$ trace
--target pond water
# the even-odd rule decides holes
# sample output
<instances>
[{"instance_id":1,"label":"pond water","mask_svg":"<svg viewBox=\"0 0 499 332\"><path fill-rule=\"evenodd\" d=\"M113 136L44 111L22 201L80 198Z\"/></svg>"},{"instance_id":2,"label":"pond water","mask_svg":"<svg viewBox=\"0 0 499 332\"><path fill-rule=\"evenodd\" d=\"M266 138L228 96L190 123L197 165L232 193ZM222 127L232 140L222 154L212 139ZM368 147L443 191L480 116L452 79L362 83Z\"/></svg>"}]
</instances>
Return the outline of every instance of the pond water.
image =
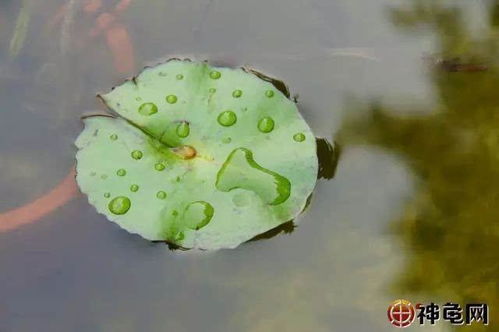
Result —
<instances>
[{"instance_id":1,"label":"pond water","mask_svg":"<svg viewBox=\"0 0 499 332\"><path fill-rule=\"evenodd\" d=\"M0 228L0 332L41 331L382 331L391 329L386 318L386 307L398 297L417 302L488 302L493 325L499 299L498 276L499 130L498 64L499 4L491 1L311 0L257 0L251 1L215 0L168 1L2 0L0 8L0 214L23 205L47 193L63 179L73 167L76 150L73 143L82 128L81 115L106 108L95 96L138 72L143 67L174 57L187 57L221 65L248 66L285 81L297 97L300 110L316 135L338 143L342 150L334 179L319 179L311 203L294 232L243 244L236 249L212 252L171 251L164 244L150 243L126 232L97 213L80 193L56 210L19 227ZM450 331L450 323L440 322L427 330ZM477 323L464 330L481 331L484 327Z\"/></svg>"}]
</instances>

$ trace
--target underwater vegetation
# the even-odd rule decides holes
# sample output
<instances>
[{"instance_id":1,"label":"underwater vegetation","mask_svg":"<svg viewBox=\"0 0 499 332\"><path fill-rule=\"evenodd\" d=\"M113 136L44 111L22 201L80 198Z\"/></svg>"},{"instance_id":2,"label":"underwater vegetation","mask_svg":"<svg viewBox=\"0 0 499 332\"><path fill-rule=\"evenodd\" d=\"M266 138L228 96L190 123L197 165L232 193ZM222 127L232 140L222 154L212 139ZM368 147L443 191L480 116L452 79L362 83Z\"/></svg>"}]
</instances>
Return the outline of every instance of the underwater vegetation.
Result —
<instances>
[{"instance_id":1,"label":"underwater vegetation","mask_svg":"<svg viewBox=\"0 0 499 332\"><path fill-rule=\"evenodd\" d=\"M164 241L183 248L216 249L234 247L293 219L303 210L314 188L319 170L315 137L302 117L284 85L272 84L265 76L241 69L216 68L204 63L175 60L146 69L138 76L100 97L118 116L101 115L85 117L85 130L77 138L77 183L97 210L126 230L153 241Z\"/></svg>"}]
</instances>

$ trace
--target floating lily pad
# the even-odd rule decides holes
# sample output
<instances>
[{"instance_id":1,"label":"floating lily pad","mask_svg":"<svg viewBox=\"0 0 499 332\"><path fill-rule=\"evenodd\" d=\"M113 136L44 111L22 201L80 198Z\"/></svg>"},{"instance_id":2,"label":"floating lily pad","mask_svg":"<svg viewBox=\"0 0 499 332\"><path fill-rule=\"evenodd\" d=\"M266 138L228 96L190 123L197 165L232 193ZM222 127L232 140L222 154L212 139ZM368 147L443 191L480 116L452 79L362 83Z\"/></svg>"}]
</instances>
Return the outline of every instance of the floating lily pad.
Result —
<instances>
[{"instance_id":1,"label":"floating lily pad","mask_svg":"<svg viewBox=\"0 0 499 332\"><path fill-rule=\"evenodd\" d=\"M136 78L123 84L100 98L119 116L95 116L84 118L85 128L77 140L77 183L97 210L131 233L136 233L149 240L164 241L186 248L214 249L235 247L241 243L293 219L302 211L316 183L318 168L315 137L291 100L271 83L254 74L241 69L215 68L203 63L173 60L152 68L147 68Z\"/></svg>"}]
</instances>

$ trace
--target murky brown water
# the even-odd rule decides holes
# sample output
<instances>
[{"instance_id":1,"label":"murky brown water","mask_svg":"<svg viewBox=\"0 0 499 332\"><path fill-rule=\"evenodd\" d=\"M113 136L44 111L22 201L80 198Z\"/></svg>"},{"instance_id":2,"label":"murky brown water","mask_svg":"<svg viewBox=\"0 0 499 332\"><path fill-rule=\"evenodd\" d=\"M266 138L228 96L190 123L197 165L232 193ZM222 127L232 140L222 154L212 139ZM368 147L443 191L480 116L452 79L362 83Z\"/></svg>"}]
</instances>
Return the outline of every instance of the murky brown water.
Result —
<instances>
[{"instance_id":1,"label":"murky brown water","mask_svg":"<svg viewBox=\"0 0 499 332\"><path fill-rule=\"evenodd\" d=\"M386 308L394 298L407 298L415 302L487 302L491 307L491 331L497 314L498 242L497 202L499 198L498 120L497 9L493 1L456 1L452 7L436 1L260 0L242 2L227 0L155 1L135 0L121 13L113 8L120 1L103 1L105 8L86 8L83 0L66 1L68 10L58 18L56 12L63 1L5 0L0 3L0 210L4 212L41 196L64 178L74 164L74 140L82 128L80 117L88 111L105 109L95 96L149 65L177 55L233 66L248 66L284 80L298 96L300 110L316 134L339 142L343 151L333 180L320 179L310 205L295 232L245 244L236 249L213 252L178 252L129 234L109 222L80 196L36 222L0 234L0 331L295 331L383 331L391 329L386 319ZM450 330L450 324L441 322L429 330ZM103 12L111 13L114 20L107 26ZM423 59L423 55L436 53L438 58ZM481 331L479 323L468 330ZM129 37L133 54L126 46Z\"/></svg>"}]
</instances>

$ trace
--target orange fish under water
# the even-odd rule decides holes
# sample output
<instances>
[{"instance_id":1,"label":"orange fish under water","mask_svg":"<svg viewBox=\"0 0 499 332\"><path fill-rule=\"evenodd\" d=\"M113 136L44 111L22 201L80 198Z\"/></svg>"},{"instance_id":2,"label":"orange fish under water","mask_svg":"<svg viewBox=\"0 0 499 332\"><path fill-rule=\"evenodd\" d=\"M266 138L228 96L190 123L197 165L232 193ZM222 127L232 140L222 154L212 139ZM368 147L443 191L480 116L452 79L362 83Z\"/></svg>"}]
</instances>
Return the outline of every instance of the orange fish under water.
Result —
<instances>
[{"instance_id":1,"label":"orange fish under water","mask_svg":"<svg viewBox=\"0 0 499 332\"><path fill-rule=\"evenodd\" d=\"M6 212L0 213L0 233L13 230L41 219L65 204L74 198L78 196L79 192L75 179L76 173L73 167L68 175L57 186L47 193L33 201L27 204ZM113 63L116 71L121 74L129 74L134 71L135 63L134 49L128 32L125 25L120 23L117 16L128 8L132 0L121 0L112 11L100 13L95 22L95 26L90 29L88 36L90 39L104 35L106 43L113 57ZM86 0L82 7L84 13L90 15L98 12L102 7L102 0ZM63 4L59 9L49 23L50 27L54 27L62 22L67 12L67 5Z\"/></svg>"},{"instance_id":2,"label":"orange fish under water","mask_svg":"<svg viewBox=\"0 0 499 332\"><path fill-rule=\"evenodd\" d=\"M132 0L122 0L111 10L99 13L99 10L102 10L103 5L101 0L86 0L82 6L82 10L85 15L93 16L97 14L94 25L89 30L88 34L83 43L85 43L94 38L104 36L106 44L112 55L115 69L119 74L129 74L134 71L135 59L134 51L129 33L125 25L119 22L118 16L128 8ZM68 9L66 4L61 6L49 23L52 28L61 23Z\"/></svg>"},{"instance_id":3,"label":"orange fish under water","mask_svg":"<svg viewBox=\"0 0 499 332\"><path fill-rule=\"evenodd\" d=\"M27 204L9 211L0 214L0 232L6 232L38 220L49 214L65 204L77 196L79 192L75 179L76 173L74 166L65 178L65 179L49 192Z\"/></svg>"}]
</instances>

